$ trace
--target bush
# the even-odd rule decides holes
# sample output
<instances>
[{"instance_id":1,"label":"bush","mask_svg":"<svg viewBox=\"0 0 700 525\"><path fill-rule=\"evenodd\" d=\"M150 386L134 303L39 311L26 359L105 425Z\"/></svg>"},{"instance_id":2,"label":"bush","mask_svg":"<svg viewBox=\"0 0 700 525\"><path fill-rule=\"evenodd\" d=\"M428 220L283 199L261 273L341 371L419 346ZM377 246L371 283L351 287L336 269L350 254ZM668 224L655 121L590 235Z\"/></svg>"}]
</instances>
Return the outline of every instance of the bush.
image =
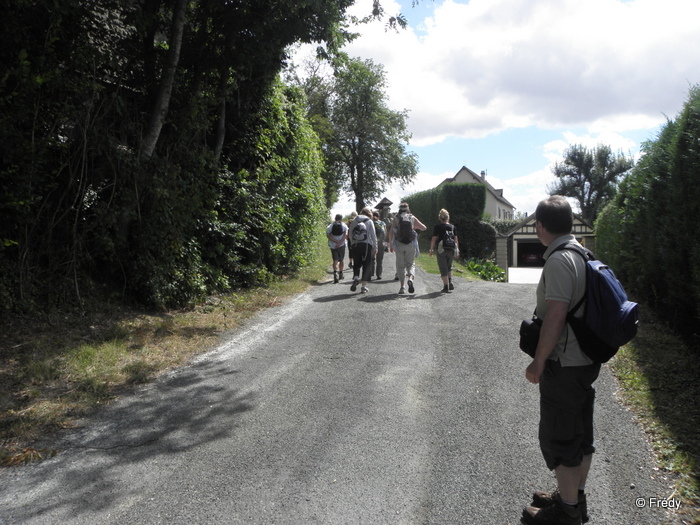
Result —
<instances>
[{"instance_id":1,"label":"bush","mask_svg":"<svg viewBox=\"0 0 700 525\"><path fill-rule=\"evenodd\" d=\"M483 259L471 258L466 263L466 269L477 275L483 280L498 282L505 282L506 278L506 272L502 269L491 262Z\"/></svg>"}]
</instances>

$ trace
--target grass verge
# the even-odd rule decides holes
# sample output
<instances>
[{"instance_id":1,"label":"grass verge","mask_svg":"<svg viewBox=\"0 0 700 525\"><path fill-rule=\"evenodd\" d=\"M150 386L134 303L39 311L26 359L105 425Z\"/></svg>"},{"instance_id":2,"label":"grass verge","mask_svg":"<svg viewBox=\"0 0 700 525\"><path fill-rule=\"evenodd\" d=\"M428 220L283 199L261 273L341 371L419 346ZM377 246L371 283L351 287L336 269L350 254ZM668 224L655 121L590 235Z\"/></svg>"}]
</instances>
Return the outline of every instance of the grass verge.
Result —
<instances>
[{"instance_id":1,"label":"grass verge","mask_svg":"<svg viewBox=\"0 0 700 525\"><path fill-rule=\"evenodd\" d=\"M620 350L609 364L620 385L623 402L631 408L650 440L659 468L670 473L675 480L674 498L680 498L683 504L677 516L685 523L700 524L700 411L698 400L700 396L698 349L688 347L683 341L664 326L644 318L640 331L634 340Z\"/></svg>"},{"instance_id":2,"label":"grass verge","mask_svg":"<svg viewBox=\"0 0 700 525\"><path fill-rule=\"evenodd\" d=\"M184 364L194 356L214 347L224 333L263 309L279 305L287 298L299 293L326 275L329 259L325 242L319 242L311 265L299 274L259 288L236 291L225 295L212 296L196 308L153 313L102 304L86 306L79 311L56 313L40 317L23 318L18 316L3 318L0 322L0 465L11 466L55 455L56 451L49 444L57 431L73 426L75 421L137 385L149 381L162 372Z\"/></svg>"}]
</instances>

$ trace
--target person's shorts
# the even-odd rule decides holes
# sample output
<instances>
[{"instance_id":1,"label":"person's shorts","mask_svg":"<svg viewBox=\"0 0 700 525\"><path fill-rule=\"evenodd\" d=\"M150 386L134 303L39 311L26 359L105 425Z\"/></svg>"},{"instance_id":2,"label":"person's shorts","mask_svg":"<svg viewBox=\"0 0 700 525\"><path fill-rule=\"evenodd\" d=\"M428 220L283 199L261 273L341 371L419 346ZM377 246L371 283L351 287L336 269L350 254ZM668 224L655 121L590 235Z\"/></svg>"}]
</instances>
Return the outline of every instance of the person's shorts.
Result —
<instances>
[{"instance_id":1,"label":"person's shorts","mask_svg":"<svg viewBox=\"0 0 700 525\"><path fill-rule=\"evenodd\" d=\"M454 250L446 250L441 254L437 253L437 261L441 276L442 277L446 277L452 269L452 265L454 257Z\"/></svg>"},{"instance_id":2,"label":"person's shorts","mask_svg":"<svg viewBox=\"0 0 700 525\"><path fill-rule=\"evenodd\" d=\"M332 257L334 261L343 261L345 257L346 247L346 245L344 245L338 248L331 249Z\"/></svg>"},{"instance_id":3,"label":"person's shorts","mask_svg":"<svg viewBox=\"0 0 700 525\"><path fill-rule=\"evenodd\" d=\"M601 365L597 364L573 367L562 367L558 361L548 360L540 382L540 414L539 437L541 450L548 468L552 471L558 466L574 467L580 465L584 455L595 453L593 430L593 416L595 396L594 382L598 377Z\"/></svg>"}]
</instances>

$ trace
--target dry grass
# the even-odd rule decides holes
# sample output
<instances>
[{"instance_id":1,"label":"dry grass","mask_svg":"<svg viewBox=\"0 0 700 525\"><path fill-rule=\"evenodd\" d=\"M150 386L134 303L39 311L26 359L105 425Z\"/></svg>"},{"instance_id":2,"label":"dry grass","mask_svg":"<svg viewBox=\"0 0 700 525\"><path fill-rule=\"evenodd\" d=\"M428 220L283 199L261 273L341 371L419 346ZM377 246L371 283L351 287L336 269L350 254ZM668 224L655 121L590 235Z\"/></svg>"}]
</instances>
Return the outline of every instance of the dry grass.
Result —
<instances>
[{"instance_id":1,"label":"dry grass","mask_svg":"<svg viewBox=\"0 0 700 525\"><path fill-rule=\"evenodd\" d=\"M226 331L233 329L260 310L281 304L287 298L301 291L323 276L326 270L325 261L320 261L300 276L282 280L269 286L209 298L205 303L192 309L156 313L98 304L76 311L37 317L5 317L0 322L0 464L8 466L44 458L56 452L50 448L36 448L38 442L49 442L56 431L72 426L74 420L105 404L135 385L149 381L162 372L184 364L194 356L214 347Z\"/></svg>"}]
</instances>

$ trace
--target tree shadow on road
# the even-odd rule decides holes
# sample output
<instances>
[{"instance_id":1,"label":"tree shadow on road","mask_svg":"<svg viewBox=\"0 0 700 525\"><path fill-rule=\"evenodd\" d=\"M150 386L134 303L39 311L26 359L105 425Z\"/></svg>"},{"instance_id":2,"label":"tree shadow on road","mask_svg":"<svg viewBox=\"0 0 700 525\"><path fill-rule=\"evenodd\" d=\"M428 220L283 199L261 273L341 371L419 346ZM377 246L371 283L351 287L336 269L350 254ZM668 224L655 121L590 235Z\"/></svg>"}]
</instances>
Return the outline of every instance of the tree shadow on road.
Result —
<instances>
[{"instance_id":1,"label":"tree shadow on road","mask_svg":"<svg viewBox=\"0 0 700 525\"><path fill-rule=\"evenodd\" d=\"M185 451L227 438L237 430L240 415L254 408L254 394L237 390L233 376L238 373L221 362L206 361L184 368L101 411L86 420L84 428L72 431L58 443L59 455L38 465L16 479L14 490L24 494L34 493L32 509L24 508L22 512L27 520L43 516L60 515L68 508L76 519L83 513L110 513L125 501L147 491L149 476L159 476L159 464L173 462ZM231 380L212 383L206 379L231 376ZM142 473L132 480L121 478L128 472ZM57 486L66 496L58 500L54 493Z\"/></svg>"}]
</instances>

